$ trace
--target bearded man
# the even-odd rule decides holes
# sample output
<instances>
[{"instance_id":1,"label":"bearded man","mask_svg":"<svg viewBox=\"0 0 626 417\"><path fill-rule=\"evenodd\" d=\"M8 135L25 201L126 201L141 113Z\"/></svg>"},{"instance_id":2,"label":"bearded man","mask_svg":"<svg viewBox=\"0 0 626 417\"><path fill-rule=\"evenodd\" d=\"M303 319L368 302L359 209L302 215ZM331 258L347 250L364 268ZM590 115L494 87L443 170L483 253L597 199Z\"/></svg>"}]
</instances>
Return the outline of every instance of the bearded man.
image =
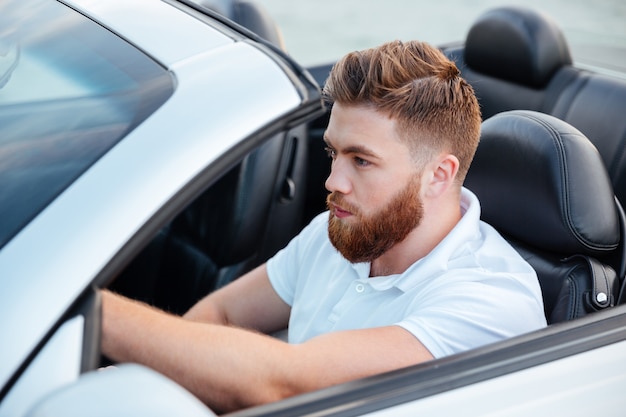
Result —
<instances>
[{"instance_id":1,"label":"bearded man","mask_svg":"<svg viewBox=\"0 0 626 417\"><path fill-rule=\"evenodd\" d=\"M103 352L113 360L141 362L176 380L216 410L225 411L281 399L296 394L439 358L546 326L539 283L534 271L494 229L480 220L480 207L476 196L462 186L478 143L481 122L479 107L471 86L459 76L458 68L438 50L422 42L391 42L375 48L348 54L335 65L324 88L324 97L333 108L324 138L332 166L327 182L329 211L318 215L291 243L263 265L196 303L183 317L176 317L103 290ZM288 342L263 335L288 327Z\"/></svg>"}]
</instances>

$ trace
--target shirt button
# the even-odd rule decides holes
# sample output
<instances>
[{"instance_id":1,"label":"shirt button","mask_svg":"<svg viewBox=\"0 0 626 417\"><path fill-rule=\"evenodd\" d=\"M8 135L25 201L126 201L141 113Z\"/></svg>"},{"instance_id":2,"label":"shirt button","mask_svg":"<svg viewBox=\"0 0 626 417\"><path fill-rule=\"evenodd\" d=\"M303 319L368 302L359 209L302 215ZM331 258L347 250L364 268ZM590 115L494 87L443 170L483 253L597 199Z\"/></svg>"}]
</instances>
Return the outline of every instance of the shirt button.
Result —
<instances>
[{"instance_id":1,"label":"shirt button","mask_svg":"<svg viewBox=\"0 0 626 417\"><path fill-rule=\"evenodd\" d=\"M355 288L358 293L362 293L365 289L365 286L363 284L359 283L360 284L357 284Z\"/></svg>"}]
</instances>

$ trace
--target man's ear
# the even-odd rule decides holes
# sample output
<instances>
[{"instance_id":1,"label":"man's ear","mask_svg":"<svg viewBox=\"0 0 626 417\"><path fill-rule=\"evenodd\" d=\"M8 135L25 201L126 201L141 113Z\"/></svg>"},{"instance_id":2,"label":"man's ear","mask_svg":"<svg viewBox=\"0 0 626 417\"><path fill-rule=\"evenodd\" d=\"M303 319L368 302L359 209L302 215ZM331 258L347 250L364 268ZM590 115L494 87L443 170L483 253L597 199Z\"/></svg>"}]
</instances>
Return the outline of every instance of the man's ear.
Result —
<instances>
[{"instance_id":1,"label":"man's ear","mask_svg":"<svg viewBox=\"0 0 626 417\"><path fill-rule=\"evenodd\" d=\"M459 161L457 157L451 154L442 154L429 165L431 169L431 174L427 186L426 195L430 197L436 197L444 193L455 181L459 167Z\"/></svg>"}]
</instances>

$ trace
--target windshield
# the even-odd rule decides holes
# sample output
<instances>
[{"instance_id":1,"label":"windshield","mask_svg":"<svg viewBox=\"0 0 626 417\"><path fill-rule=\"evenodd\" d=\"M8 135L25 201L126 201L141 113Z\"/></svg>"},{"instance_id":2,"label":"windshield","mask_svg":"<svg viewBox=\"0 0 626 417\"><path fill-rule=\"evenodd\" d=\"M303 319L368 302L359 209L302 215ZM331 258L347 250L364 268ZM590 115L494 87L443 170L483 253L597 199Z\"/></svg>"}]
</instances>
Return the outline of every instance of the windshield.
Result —
<instances>
[{"instance_id":1,"label":"windshield","mask_svg":"<svg viewBox=\"0 0 626 417\"><path fill-rule=\"evenodd\" d=\"M166 100L174 89L169 73L137 50L97 24L56 1L3 0L0 6L0 248L101 156Z\"/></svg>"}]
</instances>

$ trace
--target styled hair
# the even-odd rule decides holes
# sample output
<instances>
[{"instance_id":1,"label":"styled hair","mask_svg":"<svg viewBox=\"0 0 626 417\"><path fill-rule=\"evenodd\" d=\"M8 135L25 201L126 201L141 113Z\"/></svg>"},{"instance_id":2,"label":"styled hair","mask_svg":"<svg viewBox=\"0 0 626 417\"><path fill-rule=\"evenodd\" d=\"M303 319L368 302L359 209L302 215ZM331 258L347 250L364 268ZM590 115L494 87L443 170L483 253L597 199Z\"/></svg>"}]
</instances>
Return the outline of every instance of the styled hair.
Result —
<instances>
[{"instance_id":1,"label":"styled hair","mask_svg":"<svg viewBox=\"0 0 626 417\"><path fill-rule=\"evenodd\" d=\"M416 41L405 42L393 41L374 48L349 53L335 64L323 89L323 98L330 105L336 102L342 105L369 106L395 120L398 135L408 146L415 160L423 163L442 151L455 155L459 161L458 182L462 184L479 142L481 119L480 109L473 88L461 77L456 65L440 51L427 43Z\"/></svg>"}]
</instances>

